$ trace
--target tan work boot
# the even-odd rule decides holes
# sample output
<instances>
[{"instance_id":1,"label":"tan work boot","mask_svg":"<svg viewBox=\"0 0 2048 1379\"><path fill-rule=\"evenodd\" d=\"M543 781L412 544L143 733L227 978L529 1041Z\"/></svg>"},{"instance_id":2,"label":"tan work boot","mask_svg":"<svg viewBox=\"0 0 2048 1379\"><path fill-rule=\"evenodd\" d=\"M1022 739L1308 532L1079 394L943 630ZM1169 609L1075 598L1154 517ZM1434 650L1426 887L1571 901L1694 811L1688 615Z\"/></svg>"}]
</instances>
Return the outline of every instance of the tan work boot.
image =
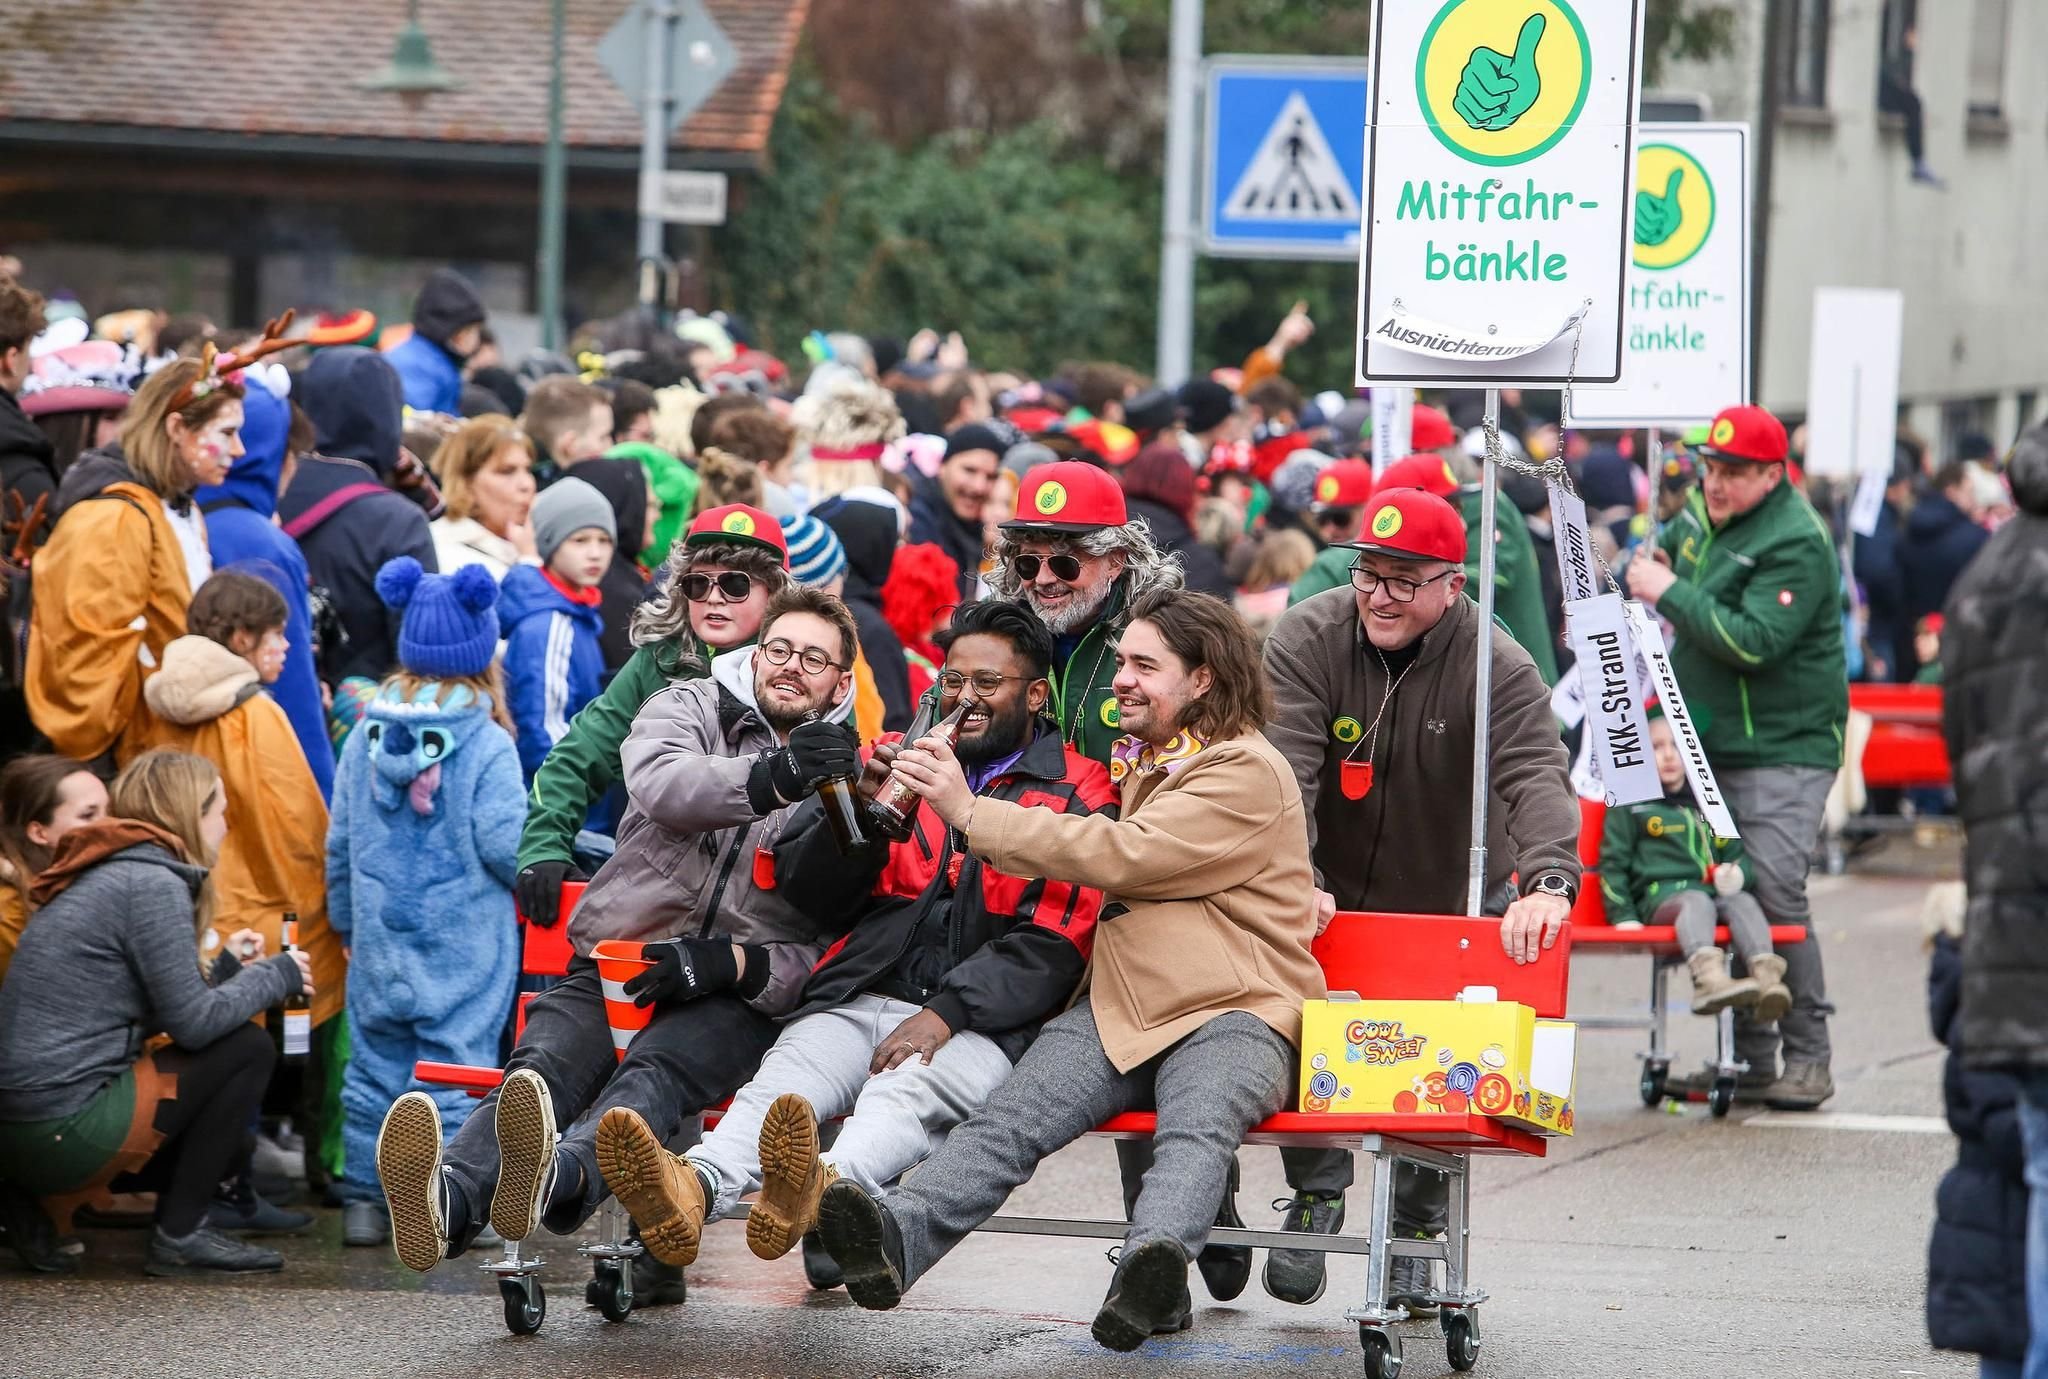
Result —
<instances>
[{"instance_id":1,"label":"tan work boot","mask_svg":"<svg viewBox=\"0 0 2048 1379\"><path fill-rule=\"evenodd\" d=\"M641 1116L628 1108L614 1107L601 1118L595 1142L596 1162L608 1188L639 1227L641 1243L659 1260L680 1267L693 1263L698 1254L707 1206L703 1184L696 1170L685 1160L668 1152Z\"/></svg>"},{"instance_id":2,"label":"tan work boot","mask_svg":"<svg viewBox=\"0 0 2048 1379\"><path fill-rule=\"evenodd\" d=\"M1758 997L1759 988L1755 980L1748 978L1736 979L1727 972L1723 951L1717 948L1703 948L1688 955L1687 962L1694 989L1692 1012L1697 1015L1713 1014L1730 1006L1745 1006L1754 1004Z\"/></svg>"},{"instance_id":3,"label":"tan work boot","mask_svg":"<svg viewBox=\"0 0 2048 1379\"><path fill-rule=\"evenodd\" d=\"M820 1199L824 1191L838 1176L834 1168L819 1161L819 1127L811 1104L800 1095L784 1094L775 1099L764 1118L759 1140L762 1191L749 1216L746 1233L749 1247L758 1258L776 1260L790 1251L804 1234L816 1228Z\"/></svg>"},{"instance_id":4,"label":"tan work boot","mask_svg":"<svg viewBox=\"0 0 2048 1379\"><path fill-rule=\"evenodd\" d=\"M1792 1003L1792 996L1784 981L1787 964L1784 957L1773 954L1764 954L1748 958L1747 963L1750 975L1760 991L1751 1017L1761 1022L1775 1022L1788 1012Z\"/></svg>"}]
</instances>

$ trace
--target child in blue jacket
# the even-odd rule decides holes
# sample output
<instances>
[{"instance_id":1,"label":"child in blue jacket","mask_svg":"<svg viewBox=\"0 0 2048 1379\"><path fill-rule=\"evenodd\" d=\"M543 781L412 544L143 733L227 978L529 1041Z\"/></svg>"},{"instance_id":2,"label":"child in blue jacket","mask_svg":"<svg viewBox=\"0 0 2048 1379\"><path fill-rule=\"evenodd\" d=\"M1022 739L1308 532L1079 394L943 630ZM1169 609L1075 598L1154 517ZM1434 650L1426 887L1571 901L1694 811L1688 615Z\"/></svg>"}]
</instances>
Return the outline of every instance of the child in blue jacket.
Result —
<instances>
[{"instance_id":1,"label":"child in blue jacket","mask_svg":"<svg viewBox=\"0 0 2048 1379\"><path fill-rule=\"evenodd\" d=\"M569 476L552 484L536 498L530 514L542 566L517 565L504 576L499 614L507 639L503 662L520 763L529 784L554 744L566 734L570 721L603 687L601 580L610 567L616 539L616 519L611 505L594 486Z\"/></svg>"},{"instance_id":2,"label":"child in blue jacket","mask_svg":"<svg viewBox=\"0 0 2048 1379\"><path fill-rule=\"evenodd\" d=\"M328 921L350 948L352 973L347 1002L352 1051L342 1088L345 1169L337 1186L344 1203L344 1239L351 1246L381 1245L389 1234L374 1152L383 1117L396 1098L413 1087L416 1061L495 1065L516 989L521 951L511 892L526 804L496 668L498 587L482 566L466 566L451 576L425 575L412 557L398 557L380 569L376 587L386 606L403 611L397 672L382 684L341 754L327 845ZM461 1124L471 1104L463 1092L435 1092L449 1133Z\"/></svg>"}]
</instances>

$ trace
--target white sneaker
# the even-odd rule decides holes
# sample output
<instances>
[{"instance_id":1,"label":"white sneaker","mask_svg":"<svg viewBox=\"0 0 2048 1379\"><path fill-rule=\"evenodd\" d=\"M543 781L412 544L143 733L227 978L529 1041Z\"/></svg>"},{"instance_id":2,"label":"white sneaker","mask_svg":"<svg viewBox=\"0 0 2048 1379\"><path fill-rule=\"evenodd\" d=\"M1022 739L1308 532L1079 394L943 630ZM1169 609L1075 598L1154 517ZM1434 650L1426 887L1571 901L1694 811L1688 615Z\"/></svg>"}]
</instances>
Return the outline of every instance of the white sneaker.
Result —
<instances>
[{"instance_id":1,"label":"white sneaker","mask_svg":"<svg viewBox=\"0 0 2048 1379\"><path fill-rule=\"evenodd\" d=\"M556 1127L551 1095L545 1081L530 1069L518 1069L504 1079L496 1105L495 1124L500 1160L498 1179L489 1214L490 1225L507 1241L524 1241L536 1231L554 1174Z\"/></svg>"},{"instance_id":2,"label":"white sneaker","mask_svg":"<svg viewBox=\"0 0 2048 1379\"><path fill-rule=\"evenodd\" d=\"M448 1245L441 1165L442 1127L437 1103L426 1092L410 1091L398 1098L386 1114L377 1141L377 1164L391 1226L391 1239L399 1260L415 1272L428 1272L446 1257Z\"/></svg>"}]
</instances>

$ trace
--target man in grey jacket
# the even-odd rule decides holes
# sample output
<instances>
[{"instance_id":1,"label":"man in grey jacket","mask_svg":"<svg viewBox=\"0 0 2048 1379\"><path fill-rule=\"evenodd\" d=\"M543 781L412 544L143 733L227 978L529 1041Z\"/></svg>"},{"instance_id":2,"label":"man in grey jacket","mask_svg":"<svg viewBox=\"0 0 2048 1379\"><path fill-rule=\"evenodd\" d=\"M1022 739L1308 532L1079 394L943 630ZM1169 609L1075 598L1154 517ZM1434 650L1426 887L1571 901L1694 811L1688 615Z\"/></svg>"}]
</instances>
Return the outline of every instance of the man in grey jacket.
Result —
<instances>
[{"instance_id":1,"label":"man in grey jacket","mask_svg":"<svg viewBox=\"0 0 2048 1379\"><path fill-rule=\"evenodd\" d=\"M829 777L859 772L857 746L843 723L851 711L857 634L842 602L810 588L789 588L768 606L758 646L717 658L710 678L673 683L642 706L621 754L630 801L614 855L594 877L569 923L577 954L564 980L534 1000L501 1088L476 1110L443 1152L438 1111L425 1093L409 1092L392 1105L379 1139L378 1158L399 1259L420 1272L468 1247L487 1220L507 1240L524 1239L541 1225L560 1235L580 1227L607 1194L593 1153L597 1121L614 1106L635 1110L664 1139L751 1078L830 936L779 895L768 869L790 807ZM638 941L653 966L625 986L627 996L658 1011L618 1060L591 947L606 939ZM557 1114L570 1123L557 1145Z\"/></svg>"}]
</instances>

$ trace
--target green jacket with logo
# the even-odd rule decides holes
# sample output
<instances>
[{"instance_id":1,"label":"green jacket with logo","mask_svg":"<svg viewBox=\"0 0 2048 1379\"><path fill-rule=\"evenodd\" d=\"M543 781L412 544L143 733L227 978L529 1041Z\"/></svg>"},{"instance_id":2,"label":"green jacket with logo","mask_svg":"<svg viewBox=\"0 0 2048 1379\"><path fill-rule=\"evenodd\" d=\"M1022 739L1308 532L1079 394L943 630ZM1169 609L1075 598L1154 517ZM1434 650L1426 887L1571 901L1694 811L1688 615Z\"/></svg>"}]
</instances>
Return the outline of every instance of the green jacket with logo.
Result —
<instances>
[{"instance_id":1,"label":"green jacket with logo","mask_svg":"<svg viewBox=\"0 0 2048 1379\"><path fill-rule=\"evenodd\" d=\"M1669 798L1607 809L1598 866L1608 923L1651 922L1659 906L1687 890L1716 895L1710 876L1712 865L1743 861L1744 852L1739 839L1718 839L1689 798Z\"/></svg>"},{"instance_id":2,"label":"green jacket with logo","mask_svg":"<svg viewBox=\"0 0 2048 1379\"><path fill-rule=\"evenodd\" d=\"M1718 770L1791 765L1836 770L1841 766L1848 700L1840 599L1841 571L1831 534L1822 518L1792 485L1782 481L1759 505L1716 528L1710 522L1702 495L1696 490L1660 534L1659 545L1671 558L1678 580L1660 599L1656 610L1677 629L1672 662L1711 764Z\"/></svg>"},{"instance_id":3,"label":"green jacket with logo","mask_svg":"<svg viewBox=\"0 0 2048 1379\"><path fill-rule=\"evenodd\" d=\"M1534 547L1522 515L1502 496L1496 510L1495 618L1530 655L1545 684L1554 687L1558 677L1555 650L1542 600L1543 590ZM1289 607L1316 594L1348 584L1356 549L1342 545L1324 548L1308 571L1290 588ZM1459 494L1459 505L1466 524L1468 595L1477 600L1481 545L1478 538L1480 495L1476 489Z\"/></svg>"},{"instance_id":4,"label":"green jacket with logo","mask_svg":"<svg viewBox=\"0 0 2048 1379\"><path fill-rule=\"evenodd\" d=\"M1112 745L1125 735L1121 729L1112 685L1116 672L1115 653L1130 602L1128 590L1120 583L1105 607L1103 616L1087 631L1063 664L1056 664L1051 678L1052 698L1050 709L1059 724L1063 740L1083 755L1107 767Z\"/></svg>"}]
</instances>

